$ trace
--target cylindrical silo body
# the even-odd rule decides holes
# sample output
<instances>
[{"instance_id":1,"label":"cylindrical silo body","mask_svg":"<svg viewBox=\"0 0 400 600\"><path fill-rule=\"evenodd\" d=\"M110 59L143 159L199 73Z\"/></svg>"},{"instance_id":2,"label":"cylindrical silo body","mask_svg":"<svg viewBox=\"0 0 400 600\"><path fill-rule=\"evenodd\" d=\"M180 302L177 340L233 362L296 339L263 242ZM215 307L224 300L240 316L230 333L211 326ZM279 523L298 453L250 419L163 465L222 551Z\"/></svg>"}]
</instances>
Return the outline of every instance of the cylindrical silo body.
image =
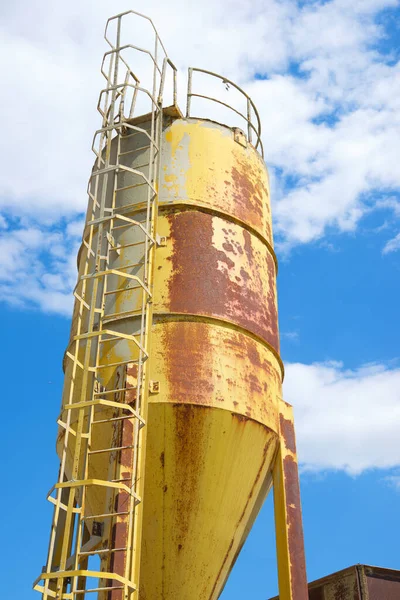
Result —
<instances>
[{"instance_id":1,"label":"cylindrical silo body","mask_svg":"<svg viewBox=\"0 0 400 600\"><path fill-rule=\"evenodd\" d=\"M278 445L282 367L279 351L276 287L276 259L273 249L268 175L264 162L240 131L207 120L168 118L163 132L156 231L163 241L156 250L153 277L153 325L151 331L149 369L157 391L149 396L140 589L142 600L204 600L218 597L230 570L270 486L272 464ZM129 289L106 299L104 316L112 330L130 333L138 329L139 294ZM118 377L114 364L134 358L137 348L126 340L114 339L100 348L100 360L105 364L100 385L112 389ZM113 254L109 265L118 271L124 264L137 264L139 274L143 241L136 227L121 227L114 244L125 248ZM117 208L140 222L144 200L138 187L118 194ZM147 161L142 135L134 135L123 140L127 164L132 168ZM114 478L116 465L101 453L91 461L89 477ZM96 514L107 513L108 491L95 488L87 495L86 512ZM97 430L92 449L101 448L115 434L112 423L104 423ZM101 407L102 420L112 419L112 410ZM106 194L106 204L111 204L112 189ZM71 337L77 335L75 314ZM70 402L67 383L64 403ZM75 380L74 394L81 392ZM59 444L61 450L64 433L62 429ZM78 266L82 276L84 262ZM88 219L94 219L90 208Z\"/></svg>"}]
</instances>

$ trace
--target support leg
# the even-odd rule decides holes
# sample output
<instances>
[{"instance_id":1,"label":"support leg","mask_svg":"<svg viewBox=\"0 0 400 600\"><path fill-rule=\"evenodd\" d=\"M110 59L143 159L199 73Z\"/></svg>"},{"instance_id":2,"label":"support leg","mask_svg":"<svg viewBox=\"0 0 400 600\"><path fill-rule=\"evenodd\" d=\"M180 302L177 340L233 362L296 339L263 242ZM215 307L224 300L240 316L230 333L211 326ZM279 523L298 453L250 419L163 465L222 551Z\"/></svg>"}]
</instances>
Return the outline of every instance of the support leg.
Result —
<instances>
[{"instance_id":1,"label":"support leg","mask_svg":"<svg viewBox=\"0 0 400 600\"><path fill-rule=\"evenodd\" d=\"M273 469L274 503L279 587L279 600L308 600L308 590L306 572L302 523L298 470L292 407L281 399L280 404L280 438L278 451Z\"/></svg>"}]
</instances>

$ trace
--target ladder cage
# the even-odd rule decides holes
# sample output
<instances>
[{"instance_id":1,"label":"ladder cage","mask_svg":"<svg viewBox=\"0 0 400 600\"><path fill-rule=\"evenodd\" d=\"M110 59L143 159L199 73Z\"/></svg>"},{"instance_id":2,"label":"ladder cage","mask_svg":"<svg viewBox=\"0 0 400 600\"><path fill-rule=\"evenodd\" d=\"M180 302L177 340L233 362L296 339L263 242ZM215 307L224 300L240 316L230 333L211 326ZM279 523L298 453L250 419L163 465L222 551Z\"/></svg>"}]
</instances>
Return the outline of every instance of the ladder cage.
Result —
<instances>
[{"instance_id":1,"label":"ladder cage","mask_svg":"<svg viewBox=\"0 0 400 600\"><path fill-rule=\"evenodd\" d=\"M130 600L138 597L143 486L145 461L148 382L149 331L152 321L152 270L156 236L158 174L162 124L163 93L168 69L172 69L173 96L176 101L176 71L151 20L135 11L128 11L108 19L104 37L110 48L104 56L100 70L106 82L100 93L97 109L101 116L101 126L95 133L92 146L96 161L88 184L88 209L79 260L79 277L74 291L75 303L70 342L64 357L65 381L63 401L59 418L59 450L61 457L58 481L48 493L48 499L54 506L47 562L33 586L46 599L79 599L96 595L101 600ZM126 19L134 17L142 26L145 20L152 30L153 46L150 50L122 42ZM151 63L149 87L144 85L126 58L128 54L145 57ZM139 136L139 149L145 151L146 161L138 164L128 141L133 136ZM132 312L121 312L118 306L118 296L128 292L132 295ZM117 344L128 344L130 360L118 360ZM134 317L131 331L126 332L118 325L127 316ZM149 106L147 123L135 122L137 116L143 114L143 102ZM136 228L135 242L126 243L127 228ZM122 204L120 195L129 193L132 203ZM136 201L140 189L141 204ZM96 513L96 505L104 507Z\"/></svg>"}]
</instances>

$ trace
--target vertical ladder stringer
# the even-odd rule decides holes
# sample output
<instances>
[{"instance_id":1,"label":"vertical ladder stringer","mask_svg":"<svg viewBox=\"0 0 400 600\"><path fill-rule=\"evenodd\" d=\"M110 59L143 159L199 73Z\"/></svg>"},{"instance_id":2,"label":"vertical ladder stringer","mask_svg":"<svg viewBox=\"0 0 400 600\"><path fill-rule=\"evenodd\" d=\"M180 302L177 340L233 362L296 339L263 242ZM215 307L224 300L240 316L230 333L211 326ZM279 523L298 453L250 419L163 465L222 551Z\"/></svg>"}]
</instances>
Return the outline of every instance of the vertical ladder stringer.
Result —
<instances>
[{"instance_id":1,"label":"vertical ladder stringer","mask_svg":"<svg viewBox=\"0 0 400 600\"><path fill-rule=\"evenodd\" d=\"M61 459L58 481L49 492L48 498L54 507L47 562L34 584L44 600L52 598L75 600L95 595L99 600L134 600L138 598L145 465L149 378L148 363L152 317L152 278L156 233L158 177L162 126L162 96L166 63L171 64L154 27L153 71L151 92L142 88L125 60L121 43L121 23L127 15L141 16L131 10L109 19L116 27L115 45L104 35L112 50L106 53L101 70L107 82L101 93L98 109L102 117L102 127L96 132L93 150L96 157L95 167L89 181L89 206L80 261L70 344L67 352L63 403L59 423L58 449ZM121 215L116 200L122 189L118 184L119 176L127 171L140 178L147 190L144 220L125 211ZM107 299L125 290L129 284L141 306L135 311L137 331L122 332L118 326L118 302L110 316ZM130 169L124 164L123 137L132 130L148 137L149 161L139 169ZM128 226L137 230L143 252L139 263L125 264L123 252L118 252L120 229ZM141 92L151 100L150 132L127 123L133 117L137 99ZM127 360L107 358L107 347L116 342L131 344L133 355ZM133 88L132 100L127 108L127 89ZM118 256L118 269L112 266ZM141 271L135 270L140 263Z\"/></svg>"}]
</instances>

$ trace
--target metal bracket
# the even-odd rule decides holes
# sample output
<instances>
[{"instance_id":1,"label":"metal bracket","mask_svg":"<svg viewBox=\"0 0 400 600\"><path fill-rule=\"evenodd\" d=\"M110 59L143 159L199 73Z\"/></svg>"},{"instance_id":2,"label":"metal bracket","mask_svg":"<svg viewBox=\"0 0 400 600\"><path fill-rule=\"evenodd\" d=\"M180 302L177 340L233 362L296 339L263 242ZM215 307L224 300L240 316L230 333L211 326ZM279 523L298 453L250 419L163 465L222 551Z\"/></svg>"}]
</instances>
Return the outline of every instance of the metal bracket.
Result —
<instances>
[{"instance_id":1,"label":"metal bracket","mask_svg":"<svg viewBox=\"0 0 400 600\"><path fill-rule=\"evenodd\" d=\"M158 394L160 390L160 383L161 382L157 381L150 380L149 385L149 392L153 394Z\"/></svg>"},{"instance_id":2,"label":"metal bracket","mask_svg":"<svg viewBox=\"0 0 400 600\"><path fill-rule=\"evenodd\" d=\"M233 130L234 134L234 140L241 145L246 148L247 148L247 139L245 134L242 130L238 128L234 128Z\"/></svg>"},{"instance_id":3,"label":"metal bracket","mask_svg":"<svg viewBox=\"0 0 400 600\"><path fill-rule=\"evenodd\" d=\"M165 247L167 244L167 237L165 236L159 236L157 233L156 238L156 243L157 247Z\"/></svg>"}]
</instances>

